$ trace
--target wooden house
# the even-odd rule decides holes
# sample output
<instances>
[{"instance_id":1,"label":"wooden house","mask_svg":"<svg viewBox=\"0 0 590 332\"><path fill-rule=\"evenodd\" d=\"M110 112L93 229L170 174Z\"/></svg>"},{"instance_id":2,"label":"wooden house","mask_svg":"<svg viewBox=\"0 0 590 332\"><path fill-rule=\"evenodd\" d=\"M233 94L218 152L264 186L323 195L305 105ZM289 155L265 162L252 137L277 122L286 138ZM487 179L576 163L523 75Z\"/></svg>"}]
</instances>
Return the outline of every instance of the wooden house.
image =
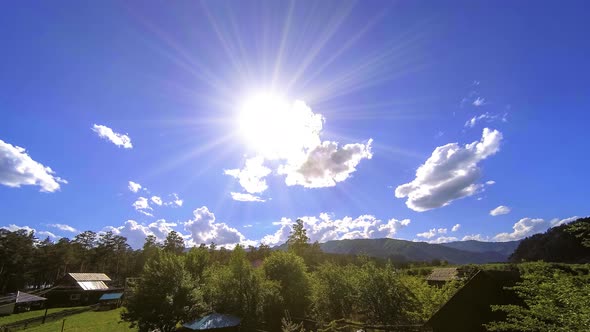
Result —
<instances>
[{"instance_id":1,"label":"wooden house","mask_svg":"<svg viewBox=\"0 0 590 332\"><path fill-rule=\"evenodd\" d=\"M111 280L105 273L69 273L57 281L50 291L46 293L50 306L67 306L88 305L97 303L100 297L105 293L114 291L108 286Z\"/></svg>"}]
</instances>

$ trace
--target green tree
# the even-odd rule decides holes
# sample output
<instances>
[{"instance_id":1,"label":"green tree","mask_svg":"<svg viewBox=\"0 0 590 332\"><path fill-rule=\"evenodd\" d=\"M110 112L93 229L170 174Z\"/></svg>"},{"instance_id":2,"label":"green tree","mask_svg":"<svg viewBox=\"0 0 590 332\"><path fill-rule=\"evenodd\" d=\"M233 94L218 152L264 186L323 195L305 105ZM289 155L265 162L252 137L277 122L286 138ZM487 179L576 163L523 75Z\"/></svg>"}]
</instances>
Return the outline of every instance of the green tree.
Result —
<instances>
[{"instance_id":1,"label":"green tree","mask_svg":"<svg viewBox=\"0 0 590 332\"><path fill-rule=\"evenodd\" d=\"M287 242L289 250L290 250L301 256L304 254L305 249L309 248L310 244L309 243L310 240L308 236L302 219L297 219L294 225L292 225L292 229L288 238Z\"/></svg>"},{"instance_id":2,"label":"green tree","mask_svg":"<svg viewBox=\"0 0 590 332\"><path fill-rule=\"evenodd\" d=\"M128 298L126 306L121 316L123 320L128 321L138 328L140 332L145 332L157 329L162 332L168 332L175 331L178 323L193 319L208 311L203 301L202 294L197 284L186 270L183 257L170 252L156 252L156 254L146 264L140 280L133 291L133 295Z\"/></svg>"},{"instance_id":3,"label":"green tree","mask_svg":"<svg viewBox=\"0 0 590 332\"><path fill-rule=\"evenodd\" d=\"M280 294L283 304L283 308L275 308L278 312L276 313L279 318L283 310L287 310L293 317L300 318L304 316L310 304L311 288L310 280L303 259L292 252L275 251L264 262L263 267L266 277L270 280L278 282L280 286Z\"/></svg>"},{"instance_id":4,"label":"green tree","mask_svg":"<svg viewBox=\"0 0 590 332\"><path fill-rule=\"evenodd\" d=\"M522 281L512 288L523 301L525 306L513 305L500 305L492 306L492 310L506 312L507 318L503 321L494 322L485 325L488 331L552 331L556 332L577 331L588 331L590 327L590 278L587 270L581 275L574 271L565 271L561 268L556 268L546 263L535 263L526 267L527 271L522 275Z\"/></svg>"},{"instance_id":5,"label":"green tree","mask_svg":"<svg viewBox=\"0 0 590 332\"><path fill-rule=\"evenodd\" d=\"M202 247L194 247L190 249L186 256L186 268L193 278L195 280L202 282L204 272L206 268L210 262L210 253L205 247L201 246Z\"/></svg>"},{"instance_id":6,"label":"green tree","mask_svg":"<svg viewBox=\"0 0 590 332\"><path fill-rule=\"evenodd\" d=\"M170 252L178 254L182 254L185 248L184 244L184 240L180 234L175 231L171 231L167 236L164 242L164 246L163 247L164 251Z\"/></svg>"},{"instance_id":7,"label":"green tree","mask_svg":"<svg viewBox=\"0 0 590 332\"><path fill-rule=\"evenodd\" d=\"M356 279L359 299L357 304L360 312L364 314L370 323L385 324L404 324L412 322L412 313L416 311L417 302L413 295L407 287L400 282L400 277L389 263L385 268L379 268L372 262L366 262L359 270Z\"/></svg>"},{"instance_id":8,"label":"green tree","mask_svg":"<svg viewBox=\"0 0 590 332\"><path fill-rule=\"evenodd\" d=\"M348 266L339 266L332 263L326 263L319 266L312 276L313 283L312 304L313 302L314 315L317 319L324 322L334 320L345 318L351 318L358 296L357 290L355 287L354 277L358 274L358 267L350 265Z\"/></svg>"}]
</instances>

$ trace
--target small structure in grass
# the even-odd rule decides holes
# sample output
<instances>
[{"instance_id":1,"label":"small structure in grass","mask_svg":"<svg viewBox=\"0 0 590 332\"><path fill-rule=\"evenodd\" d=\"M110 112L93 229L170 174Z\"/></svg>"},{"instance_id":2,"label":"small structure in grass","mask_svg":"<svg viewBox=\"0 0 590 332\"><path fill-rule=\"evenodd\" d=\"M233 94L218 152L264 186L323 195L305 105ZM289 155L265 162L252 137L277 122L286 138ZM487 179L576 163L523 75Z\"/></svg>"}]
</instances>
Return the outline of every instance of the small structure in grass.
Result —
<instances>
[{"instance_id":1,"label":"small structure in grass","mask_svg":"<svg viewBox=\"0 0 590 332\"><path fill-rule=\"evenodd\" d=\"M459 280L458 274L458 270L454 266L449 268L434 268L432 272L426 279L429 285L442 286L446 283L455 280Z\"/></svg>"},{"instance_id":2,"label":"small structure in grass","mask_svg":"<svg viewBox=\"0 0 590 332\"><path fill-rule=\"evenodd\" d=\"M18 313L33 310L38 310L43 308L46 300L46 298L31 294L23 292L18 291L17 293L8 295L7 297L4 297L2 303L0 303L0 315L9 315L13 313Z\"/></svg>"},{"instance_id":3,"label":"small structure in grass","mask_svg":"<svg viewBox=\"0 0 590 332\"><path fill-rule=\"evenodd\" d=\"M102 295L99 299L98 305L98 310L108 310L117 308L121 306L122 299L123 295L124 294L120 292L118 293L106 293Z\"/></svg>"},{"instance_id":4,"label":"small structure in grass","mask_svg":"<svg viewBox=\"0 0 590 332\"><path fill-rule=\"evenodd\" d=\"M213 313L199 319L189 323L183 324L183 331L205 331L228 332L239 331L239 327L241 322L241 318L232 315Z\"/></svg>"}]
</instances>

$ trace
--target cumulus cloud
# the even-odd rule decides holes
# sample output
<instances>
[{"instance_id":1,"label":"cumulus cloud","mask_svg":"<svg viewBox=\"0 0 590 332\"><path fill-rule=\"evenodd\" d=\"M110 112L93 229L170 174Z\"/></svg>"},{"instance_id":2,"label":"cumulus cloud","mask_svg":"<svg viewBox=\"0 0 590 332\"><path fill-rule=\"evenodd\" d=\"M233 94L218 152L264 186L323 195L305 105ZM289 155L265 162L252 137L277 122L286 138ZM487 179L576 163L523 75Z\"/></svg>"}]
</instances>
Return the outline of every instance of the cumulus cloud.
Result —
<instances>
[{"instance_id":1,"label":"cumulus cloud","mask_svg":"<svg viewBox=\"0 0 590 332\"><path fill-rule=\"evenodd\" d=\"M462 239L462 241L467 241L471 240L480 241L488 241L488 237L484 237L483 235L479 234L473 234L469 235L465 235Z\"/></svg>"},{"instance_id":2,"label":"cumulus cloud","mask_svg":"<svg viewBox=\"0 0 590 332\"><path fill-rule=\"evenodd\" d=\"M496 182L494 180L490 180L485 182L487 183L485 184L490 185L494 185Z\"/></svg>"},{"instance_id":3,"label":"cumulus cloud","mask_svg":"<svg viewBox=\"0 0 590 332\"><path fill-rule=\"evenodd\" d=\"M434 237L438 234L445 234L447 233L447 229L445 228L441 228L435 229L437 228L433 228L429 230L429 231L421 233L416 234L416 236L421 237L428 239L430 239Z\"/></svg>"},{"instance_id":4,"label":"cumulus cloud","mask_svg":"<svg viewBox=\"0 0 590 332\"><path fill-rule=\"evenodd\" d=\"M148 199L145 197L139 197L132 205L136 211L148 216L153 216L152 214L147 211L149 210L153 210L149 205Z\"/></svg>"},{"instance_id":5,"label":"cumulus cloud","mask_svg":"<svg viewBox=\"0 0 590 332\"><path fill-rule=\"evenodd\" d=\"M59 229L60 230L73 233L78 233L79 231L73 227L66 224L63 224L57 223L55 224L48 224L47 226Z\"/></svg>"},{"instance_id":6,"label":"cumulus cloud","mask_svg":"<svg viewBox=\"0 0 590 332\"><path fill-rule=\"evenodd\" d=\"M394 236L398 230L409 225L411 221L408 219L399 220L393 219L385 221L379 219L372 215L362 215L356 218L349 217L347 216L341 219L334 219L330 214L322 213L318 217L312 216L300 217L303 221L309 237L312 242L324 242L333 240L350 239L375 238L390 238ZM280 222L274 223L281 226L275 233L267 235L260 240L261 243L267 244L272 246L284 243L287 239L291 230L291 225L295 222L291 219L287 218L282 218Z\"/></svg>"},{"instance_id":7,"label":"cumulus cloud","mask_svg":"<svg viewBox=\"0 0 590 332\"><path fill-rule=\"evenodd\" d=\"M42 240L48 237L52 240L54 240L60 238L60 237L51 232L47 231L38 231L35 229L29 226L20 226L13 224L11 224L7 226L1 226L0 229L5 229L11 232L14 232L19 230L23 230L29 233L34 233L35 237Z\"/></svg>"},{"instance_id":8,"label":"cumulus cloud","mask_svg":"<svg viewBox=\"0 0 590 332\"><path fill-rule=\"evenodd\" d=\"M534 218L523 218L516 222L513 226L513 232L509 233L500 233L492 238L496 241L504 242L509 241L519 240L526 237L545 230L547 227L545 220L540 218L532 219Z\"/></svg>"},{"instance_id":9,"label":"cumulus cloud","mask_svg":"<svg viewBox=\"0 0 590 332\"><path fill-rule=\"evenodd\" d=\"M239 180L240 185L250 194L260 193L266 190L268 186L264 178L271 173L271 169L263 165L265 159L261 157L255 157L247 160L243 169L230 169L224 171L226 175L229 175Z\"/></svg>"},{"instance_id":10,"label":"cumulus cloud","mask_svg":"<svg viewBox=\"0 0 590 332\"><path fill-rule=\"evenodd\" d=\"M245 193L243 193L231 192L231 196L233 200L245 202L265 202L265 200L260 197L251 194Z\"/></svg>"},{"instance_id":11,"label":"cumulus cloud","mask_svg":"<svg viewBox=\"0 0 590 332\"><path fill-rule=\"evenodd\" d=\"M128 187L131 192L136 193L143 187L138 183L131 181L128 182Z\"/></svg>"},{"instance_id":12,"label":"cumulus cloud","mask_svg":"<svg viewBox=\"0 0 590 332\"><path fill-rule=\"evenodd\" d=\"M34 185L39 186L41 192L54 192L60 189L60 183L67 184L67 181L59 177L55 176L55 172L49 167L45 166L34 160L29 156L24 148L18 146L14 146L0 139L0 184L10 187L18 188L23 185Z\"/></svg>"},{"instance_id":13,"label":"cumulus cloud","mask_svg":"<svg viewBox=\"0 0 590 332\"><path fill-rule=\"evenodd\" d=\"M451 237L439 237L434 240L430 241L427 242L431 243L437 243L435 244L446 243L456 241L458 241L458 239L459 238L450 236Z\"/></svg>"},{"instance_id":14,"label":"cumulus cloud","mask_svg":"<svg viewBox=\"0 0 590 332\"><path fill-rule=\"evenodd\" d=\"M133 148L129 135L117 133L107 126L94 124L92 128L93 131L98 134L98 136L109 141L118 146L127 149Z\"/></svg>"},{"instance_id":15,"label":"cumulus cloud","mask_svg":"<svg viewBox=\"0 0 590 332\"><path fill-rule=\"evenodd\" d=\"M247 140L257 147L255 161L249 160L253 165L248 164L242 169L225 170L225 174L238 178L243 188L250 194L262 193L267 187L264 177L271 173L271 169L262 165L264 160L273 161L273 167L277 174L285 176L285 182L288 186L299 185L309 188L331 187L349 178L362 159L372 158L371 145L371 138L365 143L356 143L341 145L337 142L331 141L321 141L321 135L325 118L320 114L314 113L304 101L296 101L291 104L284 102L271 101L272 111L268 110L268 103L258 105L255 101L250 107L260 107L251 111L241 122L245 123Z\"/></svg>"},{"instance_id":16,"label":"cumulus cloud","mask_svg":"<svg viewBox=\"0 0 590 332\"><path fill-rule=\"evenodd\" d=\"M407 198L406 204L410 209L420 212L449 205L454 200L473 195L482 189L483 185L476 183L480 176L480 170L478 163L499 151L502 134L498 131L485 128L480 141L473 142L462 147L457 143L452 143L436 148L426 162L417 169L415 179L411 182L398 186L395 191L395 197L400 198Z\"/></svg>"},{"instance_id":17,"label":"cumulus cloud","mask_svg":"<svg viewBox=\"0 0 590 332\"><path fill-rule=\"evenodd\" d=\"M321 145L310 151L305 161L301 164L289 165L285 165L279 169L279 174L286 174L285 183L290 186L295 185L301 185L308 188L332 187L337 183L345 180L355 171L357 166L362 159L372 159L371 145L372 139L365 144L358 143L345 145L339 149L337 142L325 141Z\"/></svg>"},{"instance_id":18,"label":"cumulus cloud","mask_svg":"<svg viewBox=\"0 0 590 332\"><path fill-rule=\"evenodd\" d=\"M156 196L152 196L150 200L155 204L159 206L160 206L164 203L162 203L162 199L160 197Z\"/></svg>"},{"instance_id":19,"label":"cumulus cloud","mask_svg":"<svg viewBox=\"0 0 590 332\"><path fill-rule=\"evenodd\" d=\"M117 235L123 236L127 238L127 242L132 248L137 249L142 248L143 245L147 236L152 235L160 242L164 241L168 233L172 231L174 226L178 225L175 223L170 223L162 219L161 219L147 225L139 223L134 220L127 220L123 225L118 227L110 226L103 228L103 232L110 231Z\"/></svg>"},{"instance_id":20,"label":"cumulus cloud","mask_svg":"<svg viewBox=\"0 0 590 332\"><path fill-rule=\"evenodd\" d=\"M471 119L466 122L464 126L468 128L472 128L479 122L485 122L490 123L496 121L507 122L508 120L508 115L509 114L505 113L502 115L496 114L494 115L487 112L483 114L480 114L482 115L472 117Z\"/></svg>"},{"instance_id":21,"label":"cumulus cloud","mask_svg":"<svg viewBox=\"0 0 590 332\"><path fill-rule=\"evenodd\" d=\"M501 205L495 208L488 213L492 216L504 215L507 214L511 212L511 210L509 207Z\"/></svg>"},{"instance_id":22,"label":"cumulus cloud","mask_svg":"<svg viewBox=\"0 0 590 332\"><path fill-rule=\"evenodd\" d=\"M236 229L231 227L225 223L221 222L217 222L214 214L207 209L206 205L193 211L194 218L184 223L184 229L190 233L192 241L196 244L214 242L219 245L233 245L245 242L246 238Z\"/></svg>"},{"instance_id":23,"label":"cumulus cloud","mask_svg":"<svg viewBox=\"0 0 590 332\"><path fill-rule=\"evenodd\" d=\"M452 228L452 232L455 232L459 230L461 226L460 224L455 224Z\"/></svg>"}]
</instances>

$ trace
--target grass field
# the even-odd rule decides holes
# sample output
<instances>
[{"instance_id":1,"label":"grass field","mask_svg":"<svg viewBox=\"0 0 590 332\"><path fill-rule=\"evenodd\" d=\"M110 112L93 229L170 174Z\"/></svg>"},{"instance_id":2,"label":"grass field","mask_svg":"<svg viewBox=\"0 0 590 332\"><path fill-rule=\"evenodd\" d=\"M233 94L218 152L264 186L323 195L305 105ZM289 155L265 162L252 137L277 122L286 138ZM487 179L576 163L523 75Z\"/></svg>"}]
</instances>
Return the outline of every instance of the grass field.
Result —
<instances>
[{"instance_id":1,"label":"grass field","mask_svg":"<svg viewBox=\"0 0 590 332\"><path fill-rule=\"evenodd\" d=\"M18 321L37 317L41 317L45 314L45 310L38 310L16 314L5 316L0 317L0 326ZM48 314L59 312L66 310L78 309L84 307L70 307L66 308L53 308L48 310Z\"/></svg>"},{"instance_id":2,"label":"grass field","mask_svg":"<svg viewBox=\"0 0 590 332\"><path fill-rule=\"evenodd\" d=\"M129 327L128 323L119 323L120 319L120 313L122 309L117 309L108 311L89 311L74 315L65 318L64 331L77 332L81 332L85 331L90 332L123 332L138 331ZM61 331L63 320L49 322L45 324L28 328L23 331L38 332L57 332ZM36 317L40 314L42 315L45 311L37 311L34 315L24 316L23 315L32 313L26 313L0 318L0 325L6 324L5 318L11 318L10 323L18 320ZM60 309L54 309L57 311L72 308L64 308ZM15 319L12 319L13 316L19 316Z\"/></svg>"}]
</instances>

